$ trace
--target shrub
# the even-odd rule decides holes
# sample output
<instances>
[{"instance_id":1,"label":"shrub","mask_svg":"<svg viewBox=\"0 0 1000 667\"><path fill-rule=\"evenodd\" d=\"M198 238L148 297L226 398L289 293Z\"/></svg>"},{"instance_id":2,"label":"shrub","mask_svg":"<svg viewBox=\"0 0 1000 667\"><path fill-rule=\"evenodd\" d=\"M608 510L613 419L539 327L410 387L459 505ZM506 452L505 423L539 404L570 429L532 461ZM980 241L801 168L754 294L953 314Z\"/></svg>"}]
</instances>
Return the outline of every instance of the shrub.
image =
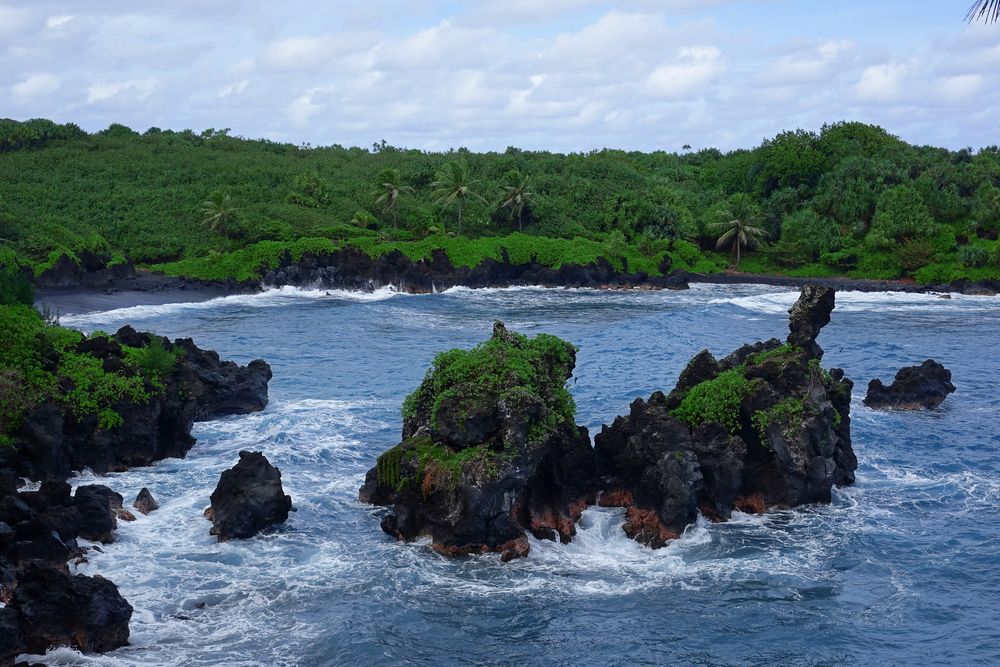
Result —
<instances>
[{"instance_id":1,"label":"shrub","mask_svg":"<svg viewBox=\"0 0 1000 667\"><path fill-rule=\"evenodd\" d=\"M739 408L742 401L749 391L750 384L740 367L720 373L716 378L698 384L687 393L678 407L671 412L673 416L693 427L705 422L718 422L724 425L732 432L739 430Z\"/></svg>"},{"instance_id":2,"label":"shrub","mask_svg":"<svg viewBox=\"0 0 1000 667\"><path fill-rule=\"evenodd\" d=\"M989 264L991 260L991 254L988 248L977 246L967 245L959 248L957 255L958 262L967 267L972 268L978 268L983 267Z\"/></svg>"}]
</instances>

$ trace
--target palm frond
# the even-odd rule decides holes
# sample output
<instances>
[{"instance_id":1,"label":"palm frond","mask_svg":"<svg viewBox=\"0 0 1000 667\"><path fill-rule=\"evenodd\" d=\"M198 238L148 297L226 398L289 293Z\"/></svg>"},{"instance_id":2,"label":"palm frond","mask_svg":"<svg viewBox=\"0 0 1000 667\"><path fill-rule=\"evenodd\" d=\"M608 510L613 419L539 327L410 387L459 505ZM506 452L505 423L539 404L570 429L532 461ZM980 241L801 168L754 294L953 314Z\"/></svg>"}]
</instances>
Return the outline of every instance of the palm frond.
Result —
<instances>
[{"instance_id":1,"label":"palm frond","mask_svg":"<svg viewBox=\"0 0 1000 667\"><path fill-rule=\"evenodd\" d=\"M984 23L989 24L1000 20L1000 0L976 0L969 9L966 16L966 21L973 22L982 20Z\"/></svg>"},{"instance_id":2,"label":"palm frond","mask_svg":"<svg viewBox=\"0 0 1000 667\"><path fill-rule=\"evenodd\" d=\"M720 249L729 243L738 232L738 230L736 227L732 227L718 238L716 248Z\"/></svg>"}]
</instances>

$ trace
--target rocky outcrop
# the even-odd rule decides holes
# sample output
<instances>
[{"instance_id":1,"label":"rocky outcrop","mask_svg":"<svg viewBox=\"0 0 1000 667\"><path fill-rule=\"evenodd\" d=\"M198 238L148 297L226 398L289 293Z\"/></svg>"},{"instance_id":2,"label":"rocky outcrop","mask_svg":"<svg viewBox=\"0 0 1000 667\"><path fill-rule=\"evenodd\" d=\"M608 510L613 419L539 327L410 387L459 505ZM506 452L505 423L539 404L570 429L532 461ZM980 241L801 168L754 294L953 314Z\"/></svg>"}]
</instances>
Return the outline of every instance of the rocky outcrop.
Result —
<instances>
[{"instance_id":1,"label":"rocky outcrop","mask_svg":"<svg viewBox=\"0 0 1000 667\"><path fill-rule=\"evenodd\" d=\"M120 594L113 583L99 576L70 575L65 572L36 563L29 563L19 575L17 587L7 608L14 611L26 652L42 653L54 646L69 646L85 652L105 652L126 645L129 637L129 622L133 609Z\"/></svg>"},{"instance_id":2,"label":"rocky outcrop","mask_svg":"<svg viewBox=\"0 0 1000 667\"><path fill-rule=\"evenodd\" d=\"M6 602L6 607L0 609L0 665L7 664L20 652L41 653L54 646L70 646L85 651L106 651L128 643L128 623L132 610L112 583L99 577L71 576L66 562L72 558L85 559L86 548L79 545L76 538L110 541L115 522L114 508L120 496L107 487L96 485L80 486L74 496L67 482L48 480L35 491L18 491L4 484L0 492L9 492L0 499L0 601Z\"/></svg>"},{"instance_id":3,"label":"rocky outcrop","mask_svg":"<svg viewBox=\"0 0 1000 667\"><path fill-rule=\"evenodd\" d=\"M669 260L660 268L664 275L653 276L640 272L630 273L626 264L620 272L602 257L587 265L565 264L556 269L532 261L524 263L513 263L504 251L500 259L487 258L472 268L453 265L443 250L434 251L429 259L413 260L397 250L374 259L358 249L348 247L330 254L317 256L309 255L294 263L287 256L279 267L266 273L262 282L264 286L311 285L326 288L365 290L391 285L408 292L424 293L456 286L463 286L475 288L532 285L571 287L642 287L650 289L686 289L688 285L682 272L670 272Z\"/></svg>"},{"instance_id":4,"label":"rocky outcrop","mask_svg":"<svg viewBox=\"0 0 1000 667\"><path fill-rule=\"evenodd\" d=\"M259 452L240 451L239 456L240 460L234 467L222 473L218 484L211 496L211 504L205 514L212 522L211 534L216 535L219 541L249 538L267 528L285 522L292 507L291 498L283 492L280 471L275 467Z\"/></svg>"},{"instance_id":5,"label":"rocky outcrop","mask_svg":"<svg viewBox=\"0 0 1000 667\"><path fill-rule=\"evenodd\" d=\"M619 417L594 438L598 473L601 477L601 505L627 507L624 532L654 548L677 536L696 519L699 511L712 520L726 520L734 509L759 512L771 507L830 501L833 486L852 484L857 464L850 441L850 394L853 384L837 369L827 372L818 365L823 352L815 340L834 309L834 292L828 288L806 287L790 312L790 332L785 345L774 339L742 347L719 362L706 350L693 357L670 395L655 392L648 400L636 399L627 416Z\"/></svg>"},{"instance_id":6,"label":"rocky outcrop","mask_svg":"<svg viewBox=\"0 0 1000 667\"><path fill-rule=\"evenodd\" d=\"M120 402L113 407L122 418L120 426L101 428L96 415L77 416L60 404L44 403L29 411L22 427L14 436L16 448L0 448L0 467L7 467L26 477L34 479L64 479L72 472L88 468L100 474L153 463L163 458L184 456L196 440L189 433L194 422L229 414L240 414L263 409L267 403L267 384L272 374L265 361L256 360L244 367L229 361L221 361L217 353L200 349L189 339L169 340L160 338L165 351L180 350L173 368L164 380L162 389L150 388L150 400L140 403ZM137 332L127 325L111 337L98 337L82 340L77 351L100 358L106 370L118 372L126 366L123 345L142 349L150 345L155 335ZM47 354L58 354L52 349Z\"/></svg>"},{"instance_id":7,"label":"rocky outcrop","mask_svg":"<svg viewBox=\"0 0 1000 667\"><path fill-rule=\"evenodd\" d=\"M117 282L130 280L136 278L136 270L131 260L125 260L112 264L110 256L104 256L88 251L81 251L78 256L78 262L64 254L50 267L35 278L35 285L41 289L60 289L75 288L102 289L110 287Z\"/></svg>"},{"instance_id":8,"label":"rocky outcrop","mask_svg":"<svg viewBox=\"0 0 1000 667\"><path fill-rule=\"evenodd\" d=\"M943 402L948 395L957 389L951 382L951 372L938 362L928 359L918 366L904 367L898 371L892 384L886 387L879 378L870 381L864 404L873 409L914 410L935 408Z\"/></svg>"},{"instance_id":9,"label":"rocky outcrop","mask_svg":"<svg viewBox=\"0 0 1000 667\"><path fill-rule=\"evenodd\" d=\"M576 363L573 345L543 334L532 339L509 331L498 321L489 340L470 351L454 350L439 356L420 387L405 402L402 442L380 456L359 493L359 500L390 507L382 522L383 531L408 542L422 535L430 536L434 549L448 555L500 552L505 560L528 554L528 533L544 539L570 541L583 508L594 498L594 458L587 431L573 422L573 402L564 386Z\"/></svg>"},{"instance_id":10,"label":"rocky outcrop","mask_svg":"<svg viewBox=\"0 0 1000 667\"><path fill-rule=\"evenodd\" d=\"M147 487L143 487L138 494L132 506L139 511L142 515L147 515L156 510L159 509L159 505Z\"/></svg>"},{"instance_id":11,"label":"rocky outcrop","mask_svg":"<svg viewBox=\"0 0 1000 667\"><path fill-rule=\"evenodd\" d=\"M122 401L112 406L122 419L119 426L101 429L95 416L79 417L59 403L40 404L29 412L22 427L13 434L15 447L0 446L0 601L7 604L0 609L0 665L9 664L19 652L43 652L53 646L70 646L88 652L108 651L127 643L132 610L113 583L99 577L70 576L67 561L85 562L88 547L81 547L77 539L110 543L119 520L134 520L134 516L124 508L122 496L104 485L81 485L74 494L65 479L75 470L90 468L98 473L151 463L166 456L183 456L194 443L190 431L193 421L263 409L267 402L267 384L272 372L262 360L242 367L196 347L189 339L172 342L125 327L112 337L99 336L81 341L75 351L100 359L105 372L135 373L123 345L142 349L159 342L165 351L177 353L170 370L160 377L162 387L147 384L149 400L138 404ZM58 351L43 348L41 355L50 370L57 368ZM146 490L137 500L137 509L148 511L156 503ZM22 476L42 481L36 491L19 490ZM70 382L69 378L59 378L60 385Z\"/></svg>"},{"instance_id":12,"label":"rocky outcrop","mask_svg":"<svg viewBox=\"0 0 1000 667\"><path fill-rule=\"evenodd\" d=\"M470 351L455 350L439 355L418 390L404 401L403 442L381 455L358 494L361 501L389 507L381 522L383 530L403 541L429 535L436 550L449 555L498 552L506 559L527 554L529 535L568 542L575 534L575 524L588 504L626 508L624 531L636 540L657 548L680 535L700 514L722 522L736 509L755 512L831 500L833 486L853 484L857 462L851 446L849 409L852 384L839 369L825 370L819 365L822 351L816 340L834 307L833 290L808 287L791 310L790 331L786 344L777 339L746 345L719 361L706 350L693 357L669 396L659 392L633 402L629 414L602 428L591 449L585 429L574 424L572 400L564 387L575 365L575 348L548 335L529 339L495 324L492 338Z\"/></svg>"},{"instance_id":13,"label":"rocky outcrop","mask_svg":"<svg viewBox=\"0 0 1000 667\"><path fill-rule=\"evenodd\" d=\"M77 488L74 497L74 507L81 518L81 530L79 535L85 539L105 543L113 542L113 533L117 528L117 511L122 510L123 497L106 486L100 485L85 485Z\"/></svg>"}]
</instances>

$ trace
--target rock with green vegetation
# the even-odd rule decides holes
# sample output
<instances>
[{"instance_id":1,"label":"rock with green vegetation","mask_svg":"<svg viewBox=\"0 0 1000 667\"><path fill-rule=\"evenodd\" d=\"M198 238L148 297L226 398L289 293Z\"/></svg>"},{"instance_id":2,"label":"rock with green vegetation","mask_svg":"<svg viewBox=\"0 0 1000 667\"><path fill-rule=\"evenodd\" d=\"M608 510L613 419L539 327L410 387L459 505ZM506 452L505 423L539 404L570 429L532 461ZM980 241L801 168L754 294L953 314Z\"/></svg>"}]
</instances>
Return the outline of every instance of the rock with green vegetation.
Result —
<instances>
[{"instance_id":1,"label":"rock with green vegetation","mask_svg":"<svg viewBox=\"0 0 1000 667\"><path fill-rule=\"evenodd\" d=\"M833 487L852 484L857 463L851 444L849 410L852 384L838 368L827 371L820 366L822 351L815 341L834 307L834 290L807 285L790 312L790 334L785 344L776 339L744 346L718 362L707 350L697 354L683 371L675 389L667 396L660 392L632 403L629 415L619 417L594 438L602 505L627 507L625 533L655 548L678 536L701 513L713 520L727 520L734 509L759 512L775 506L786 507L831 500Z\"/></svg>"},{"instance_id":2,"label":"rock with green vegetation","mask_svg":"<svg viewBox=\"0 0 1000 667\"><path fill-rule=\"evenodd\" d=\"M267 402L267 383L272 374L266 362L257 360L244 367L220 359L216 353L199 349L190 339L170 340L124 327L113 336L98 332L88 336L47 322L28 305L0 305L0 336L6 345L0 356L0 468L10 468L31 479L63 479L73 471L89 468L99 473L142 465L167 457L183 456L195 442L189 433L193 422L226 414L240 414L263 409Z\"/></svg>"},{"instance_id":3,"label":"rock with green vegetation","mask_svg":"<svg viewBox=\"0 0 1000 667\"><path fill-rule=\"evenodd\" d=\"M424 534L431 537L435 550L449 555L500 552L505 560L528 554L527 531L539 538L570 540L581 512L594 495L594 458L587 431L574 423L575 405L565 385L575 366L575 347L545 333L531 338L507 330L502 323L496 321L491 338L471 350L452 350L438 355L419 388L404 401L402 443L382 454L368 474L359 496L362 501L391 507L381 524L384 531L406 542Z\"/></svg>"}]
</instances>

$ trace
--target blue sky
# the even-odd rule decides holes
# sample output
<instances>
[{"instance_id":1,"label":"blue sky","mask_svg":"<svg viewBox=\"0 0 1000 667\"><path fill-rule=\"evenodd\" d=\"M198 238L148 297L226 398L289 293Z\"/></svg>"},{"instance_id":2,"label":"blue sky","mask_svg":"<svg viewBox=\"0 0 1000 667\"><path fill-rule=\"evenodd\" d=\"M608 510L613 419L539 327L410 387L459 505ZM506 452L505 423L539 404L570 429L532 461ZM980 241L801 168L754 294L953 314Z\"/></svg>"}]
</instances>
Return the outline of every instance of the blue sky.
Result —
<instances>
[{"instance_id":1,"label":"blue sky","mask_svg":"<svg viewBox=\"0 0 1000 667\"><path fill-rule=\"evenodd\" d=\"M878 123L910 142L959 147L997 144L1000 113L1000 24L969 26L962 21L969 2L750 0L485 0L474 2L335 1L331 2L204 0L58 2L0 2L0 117L46 117L96 130L118 121L135 128L231 128L234 134L300 143L368 146L383 138L395 145L428 149L502 150L507 146L565 151L611 148L678 150L685 144L726 149L752 146L786 128L818 129L823 123L846 119Z\"/></svg>"}]
</instances>

